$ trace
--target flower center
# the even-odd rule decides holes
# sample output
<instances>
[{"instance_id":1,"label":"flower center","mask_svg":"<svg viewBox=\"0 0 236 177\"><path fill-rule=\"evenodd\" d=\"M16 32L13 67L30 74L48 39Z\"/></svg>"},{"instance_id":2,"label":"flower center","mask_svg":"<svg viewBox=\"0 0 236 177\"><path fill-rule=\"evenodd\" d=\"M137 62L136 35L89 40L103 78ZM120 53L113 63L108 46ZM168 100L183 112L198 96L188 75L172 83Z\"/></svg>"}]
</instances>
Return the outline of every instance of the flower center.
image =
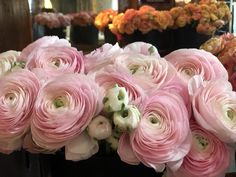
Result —
<instances>
[{"instance_id":1,"label":"flower center","mask_svg":"<svg viewBox=\"0 0 236 177\"><path fill-rule=\"evenodd\" d=\"M61 63L61 59L59 58L55 58L54 60L53 58L52 64L56 66L57 67L59 67Z\"/></svg>"},{"instance_id":2,"label":"flower center","mask_svg":"<svg viewBox=\"0 0 236 177\"><path fill-rule=\"evenodd\" d=\"M60 97L56 98L53 102L53 103L55 107L55 108L59 108L64 106L65 105L63 99Z\"/></svg>"},{"instance_id":3,"label":"flower center","mask_svg":"<svg viewBox=\"0 0 236 177\"><path fill-rule=\"evenodd\" d=\"M194 74L193 71L189 68L184 68L183 71L186 75L191 76L195 75Z\"/></svg>"},{"instance_id":4,"label":"flower center","mask_svg":"<svg viewBox=\"0 0 236 177\"><path fill-rule=\"evenodd\" d=\"M227 117L231 120L235 119L234 118L234 111L232 109L228 109L227 112Z\"/></svg>"},{"instance_id":5,"label":"flower center","mask_svg":"<svg viewBox=\"0 0 236 177\"><path fill-rule=\"evenodd\" d=\"M153 116L152 115L149 119L149 121L153 124L159 124L160 122L161 121L157 118L159 117Z\"/></svg>"},{"instance_id":6,"label":"flower center","mask_svg":"<svg viewBox=\"0 0 236 177\"><path fill-rule=\"evenodd\" d=\"M131 73L134 74L136 73L139 68L139 66L135 65L133 66L131 66L130 69Z\"/></svg>"},{"instance_id":7,"label":"flower center","mask_svg":"<svg viewBox=\"0 0 236 177\"><path fill-rule=\"evenodd\" d=\"M208 139L207 139L204 137L200 135L195 135L195 137L194 137L197 142L198 147L202 150L205 150L208 146L209 144Z\"/></svg>"}]
</instances>

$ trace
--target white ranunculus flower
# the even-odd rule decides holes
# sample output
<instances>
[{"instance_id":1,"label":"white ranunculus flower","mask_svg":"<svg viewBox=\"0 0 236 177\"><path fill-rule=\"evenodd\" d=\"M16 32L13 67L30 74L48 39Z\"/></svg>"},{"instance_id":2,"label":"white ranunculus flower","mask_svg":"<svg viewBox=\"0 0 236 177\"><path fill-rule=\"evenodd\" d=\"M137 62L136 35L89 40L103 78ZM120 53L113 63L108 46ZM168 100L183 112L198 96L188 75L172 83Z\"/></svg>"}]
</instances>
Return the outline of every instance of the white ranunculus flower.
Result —
<instances>
[{"instance_id":1,"label":"white ranunculus flower","mask_svg":"<svg viewBox=\"0 0 236 177\"><path fill-rule=\"evenodd\" d=\"M134 106L128 106L128 108L126 110L118 112L115 112L113 116L113 121L115 125L120 131L124 132L128 131L129 132L133 131L137 126L140 120L140 113L138 109Z\"/></svg>"},{"instance_id":2,"label":"white ranunculus flower","mask_svg":"<svg viewBox=\"0 0 236 177\"><path fill-rule=\"evenodd\" d=\"M0 77L6 74L7 72L11 71L12 67L13 67L17 60L17 58L20 54L21 53L13 50L11 50L1 53L0 54Z\"/></svg>"},{"instance_id":3,"label":"white ranunculus flower","mask_svg":"<svg viewBox=\"0 0 236 177\"><path fill-rule=\"evenodd\" d=\"M111 136L112 132L112 127L111 122L105 117L100 115L94 118L93 119L88 126L87 130L90 137L94 138L98 140L106 139L107 138Z\"/></svg>"},{"instance_id":4,"label":"white ranunculus flower","mask_svg":"<svg viewBox=\"0 0 236 177\"><path fill-rule=\"evenodd\" d=\"M128 93L127 93L125 88L123 87L119 87L117 84L116 86L112 88L107 91L106 95L103 100L104 108L105 111L108 112L112 112L119 111L126 108L128 104L129 100L129 98Z\"/></svg>"}]
</instances>

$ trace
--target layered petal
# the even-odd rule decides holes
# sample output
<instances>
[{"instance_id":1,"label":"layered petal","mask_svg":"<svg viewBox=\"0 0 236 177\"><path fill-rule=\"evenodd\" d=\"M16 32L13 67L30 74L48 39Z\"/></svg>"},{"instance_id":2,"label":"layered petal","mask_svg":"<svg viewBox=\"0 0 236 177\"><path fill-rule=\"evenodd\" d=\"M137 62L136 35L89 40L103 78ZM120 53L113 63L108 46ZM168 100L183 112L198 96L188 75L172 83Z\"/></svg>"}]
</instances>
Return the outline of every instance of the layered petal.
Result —
<instances>
[{"instance_id":1,"label":"layered petal","mask_svg":"<svg viewBox=\"0 0 236 177\"><path fill-rule=\"evenodd\" d=\"M164 57L175 66L179 73L180 77L184 79L186 83L195 75L200 75L202 76L204 80L213 80L219 78L223 78L227 80L228 79L228 75L226 70L224 67L216 57L210 53L203 50L195 49L181 49L174 51Z\"/></svg>"},{"instance_id":2,"label":"layered petal","mask_svg":"<svg viewBox=\"0 0 236 177\"><path fill-rule=\"evenodd\" d=\"M199 84L198 89L195 89L195 93L193 94L192 103L193 110L194 116L196 120L200 125L214 134L224 142L231 143L236 142L236 93L232 91L232 87L230 83L223 79L220 79L212 81L206 82L201 85Z\"/></svg>"},{"instance_id":3,"label":"layered petal","mask_svg":"<svg viewBox=\"0 0 236 177\"><path fill-rule=\"evenodd\" d=\"M227 170L229 166L231 158L230 159L231 154L227 146L215 136L195 123L191 123L192 138L193 138L191 149L189 153L185 157L181 166L178 171L173 172L168 168L166 177L197 177L201 176L214 177L220 177L225 176Z\"/></svg>"},{"instance_id":4,"label":"layered petal","mask_svg":"<svg viewBox=\"0 0 236 177\"><path fill-rule=\"evenodd\" d=\"M51 80L42 87L39 92L38 97L35 104L33 117L31 125L32 137L35 143L39 146L46 149L50 150L59 149L64 146L67 142L71 140L81 133L88 125L92 119L94 117L100 112L101 108L101 100L98 86L92 79L87 76L79 74L68 74Z\"/></svg>"},{"instance_id":5,"label":"layered petal","mask_svg":"<svg viewBox=\"0 0 236 177\"><path fill-rule=\"evenodd\" d=\"M143 163L147 166L154 168L156 171L160 171L164 170L166 164L170 164L171 167L175 168L176 165L179 166L179 164L185 155L189 152L191 144L191 140L188 117L188 113L186 107L182 98L174 94L170 93L166 91L159 90L151 95L142 102L140 109L142 116L141 120L138 126L132 134L131 132L131 138L130 140L132 148L137 158Z\"/></svg>"},{"instance_id":6,"label":"layered petal","mask_svg":"<svg viewBox=\"0 0 236 177\"><path fill-rule=\"evenodd\" d=\"M20 148L22 144L24 134L26 133L29 127L30 121L30 117L32 113L33 106L37 96L39 88L39 82L36 76L31 72L27 70L17 70L0 79L0 147L0 151L5 151L12 152L12 151Z\"/></svg>"}]
</instances>

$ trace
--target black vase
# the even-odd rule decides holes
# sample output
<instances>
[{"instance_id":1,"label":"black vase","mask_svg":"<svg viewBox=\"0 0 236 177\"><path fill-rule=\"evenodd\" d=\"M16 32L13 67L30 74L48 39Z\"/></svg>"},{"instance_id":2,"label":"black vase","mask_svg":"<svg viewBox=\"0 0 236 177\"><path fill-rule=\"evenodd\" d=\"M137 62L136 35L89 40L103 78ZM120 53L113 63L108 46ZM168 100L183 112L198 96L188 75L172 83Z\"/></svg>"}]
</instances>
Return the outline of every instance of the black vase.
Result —
<instances>
[{"instance_id":1,"label":"black vase","mask_svg":"<svg viewBox=\"0 0 236 177\"><path fill-rule=\"evenodd\" d=\"M105 43L109 43L114 45L117 41L117 39L116 35L111 32L107 26L104 30L104 39Z\"/></svg>"},{"instance_id":2,"label":"black vase","mask_svg":"<svg viewBox=\"0 0 236 177\"><path fill-rule=\"evenodd\" d=\"M37 155L31 154L23 150L19 151L16 151L8 155L6 154L0 154L0 170L1 168L0 176L3 177L42 177L42 176L39 159L39 155Z\"/></svg>"},{"instance_id":3,"label":"black vase","mask_svg":"<svg viewBox=\"0 0 236 177\"><path fill-rule=\"evenodd\" d=\"M44 27L44 35L47 36L58 36L60 38L66 38L66 27L56 28L49 28L45 26Z\"/></svg>"},{"instance_id":4,"label":"black vase","mask_svg":"<svg viewBox=\"0 0 236 177\"><path fill-rule=\"evenodd\" d=\"M191 25L186 25L185 27L179 28L175 30L174 31L174 49L189 48L199 48L201 45L202 44L212 37L211 35L200 34L196 32L196 27L195 27Z\"/></svg>"},{"instance_id":5,"label":"black vase","mask_svg":"<svg viewBox=\"0 0 236 177\"><path fill-rule=\"evenodd\" d=\"M124 34L123 37L124 42L122 42L126 45L131 43L140 41L152 44L153 45L157 48L161 56L163 56L167 54L173 50L173 32L170 30L165 30L161 32L157 30L153 30L149 32L144 34L138 30L136 30L133 34L127 35L129 34Z\"/></svg>"},{"instance_id":6,"label":"black vase","mask_svg":"<svg viewBox=\"0 0 236 177\"><path fill-rule=\"evenodd\" d=\"M86 26L71 26L70 39L72 43L77 44L90 44L94 45L98 44L98 29L93 25L90 25Z\"/></svg>"},{"instance_id":7,"label":"black vase","mask_svg":"<svg viewBox=\"0 0 236 177\"><path fill-rule=\"evenodd\" d=\"M161 173L157 173L152 169L145 166L141 164L137 166L135 165L129 165L121 161L117 154L104 155L98 154L97 154L86 160L81 160L83 161L76 162L65 160L65 159L64 155L60 155L58 154L56 155L52 155L51 158L51 177L79 177L77 176L87 177L131 177L129 176L136 177L161 177L162 175Z\"/></svg>"}]
</instances>

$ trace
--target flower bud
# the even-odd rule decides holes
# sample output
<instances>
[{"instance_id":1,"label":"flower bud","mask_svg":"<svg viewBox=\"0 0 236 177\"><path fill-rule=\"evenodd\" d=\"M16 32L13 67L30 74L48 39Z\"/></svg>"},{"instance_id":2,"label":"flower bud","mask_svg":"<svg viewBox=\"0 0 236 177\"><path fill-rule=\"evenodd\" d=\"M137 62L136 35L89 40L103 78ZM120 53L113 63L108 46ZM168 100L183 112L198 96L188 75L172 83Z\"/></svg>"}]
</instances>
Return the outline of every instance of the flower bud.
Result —
<instances>
[{"instance_id":1,"label":"flower bud","mask_svg":"<svg viewBox=\"0 0 236 177\"><path fill-rule=\"evenodd\" d=\"M125 89L124 87L119 87L117 84L116 86L108 90L107 94L106 95L103 100L104 108L105 111L108 112L112 112L119 111L126 108L128 104L129 99L128 98L128 94Z\"/></svg>"},{"instance_id":2,"label":"flower bud","mask_svg":"<svg viewBox=\"0 0 236 177\"><path fill-rule=\"evenodd\" d=\"M110 144L110 146L113 150L117 150L118 148L119 139L118 139L114 136L111 136L105 140Z\"/></svg>"},{"instance_id":3,"label":"flower bud","mask_svg":"<svg viewBox=\"0 0 236 177\"><path fill-rule=\"evenodd\" d=\"M113 120L115 125L120 131L125 132L127 131L130 132L136 128L140 120L140 113L138 109L134 106L129 106L126 110L118 112L115 112L113 116Z\"/></svg>"},{"instance_id":4,"label":"flower bud","mask_svg":"<svg viewBox=\"0 0 236 177\"><path fill-rule=\"evenodd\" d=\"M100 140L108 138L110 135L111 137L112 131L112 127L110 121L106 118L102 116L98 116L96 117L92 120L88 126L87 130L90 137L94 138L98 140Z\"/></svg>"}]
</instances>

